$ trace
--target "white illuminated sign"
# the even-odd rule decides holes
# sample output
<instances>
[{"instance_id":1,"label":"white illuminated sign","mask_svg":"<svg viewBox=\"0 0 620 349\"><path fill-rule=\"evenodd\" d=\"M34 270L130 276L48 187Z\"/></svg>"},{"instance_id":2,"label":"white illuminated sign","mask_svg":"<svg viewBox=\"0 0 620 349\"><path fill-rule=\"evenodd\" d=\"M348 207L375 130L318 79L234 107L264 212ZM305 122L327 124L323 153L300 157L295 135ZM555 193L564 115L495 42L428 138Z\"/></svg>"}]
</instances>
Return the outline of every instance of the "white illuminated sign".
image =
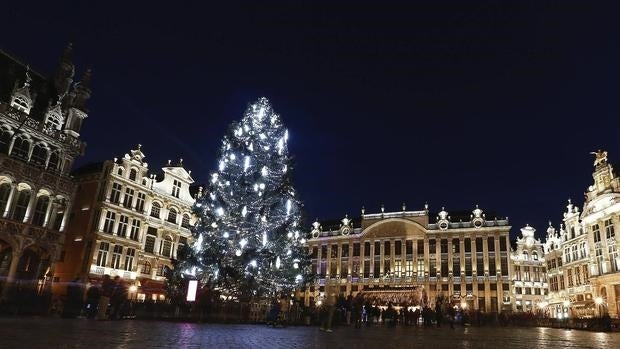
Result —
<instances>
[{"instance_id":1,"label":"white illuminated sign","mask_svg":"<svg viewBox=\"0 0 620 349\"><path fill-rule=\"evenodd\" d=\"M190 280L189 282L187 295L186 300L190 302L195 301L196 299L196 297L198 282L197 280Z\"/></svg>"}]
</instances>

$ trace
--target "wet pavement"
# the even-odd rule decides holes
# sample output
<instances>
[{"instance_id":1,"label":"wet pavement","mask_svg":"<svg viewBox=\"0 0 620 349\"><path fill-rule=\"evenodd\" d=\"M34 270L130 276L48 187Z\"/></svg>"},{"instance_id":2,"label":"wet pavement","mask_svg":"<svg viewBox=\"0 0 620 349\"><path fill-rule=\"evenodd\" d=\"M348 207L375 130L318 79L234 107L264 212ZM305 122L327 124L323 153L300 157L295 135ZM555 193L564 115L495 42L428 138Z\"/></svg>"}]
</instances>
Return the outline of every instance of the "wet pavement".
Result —
<instances>
[{"instance_id":1,"label":"wet pavement","mask_svg":"<svg viewBox=\"0 0 620 349\"><path fill-rule=\"evenodd\" d=\"M336 328L333 333L321 332L317 327L299 327L273 328L262 325L237 325L180 323L130 320L101 322L81 319L31 318L0 318L0 348L218 348L378 348L382 349L399 348L562 348L620 348L620 333L602 333L574 330L541 328L499 327L457 327L453 330L448 327L437 329L402 327L389 328L375 327L359 329L348 327Z\"/></svg>"}]
</instances>

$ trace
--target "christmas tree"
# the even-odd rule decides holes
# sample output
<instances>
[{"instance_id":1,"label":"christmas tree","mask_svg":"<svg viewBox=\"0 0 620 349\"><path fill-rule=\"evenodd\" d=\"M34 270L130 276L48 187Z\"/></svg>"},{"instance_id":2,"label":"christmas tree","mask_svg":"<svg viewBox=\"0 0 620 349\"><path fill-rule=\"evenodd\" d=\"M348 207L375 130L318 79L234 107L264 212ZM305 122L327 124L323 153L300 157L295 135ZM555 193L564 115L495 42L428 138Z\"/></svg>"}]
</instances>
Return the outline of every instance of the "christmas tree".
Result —
<instances>
[{"instance_id":1,"label":"christmas tree","mask_svg":"<svg viewBox=\"0 0 620 349\"><path fill-rule=\"evenodd\" d=\"M304 235L301 225L301 204L291 182L291 159L287 150L288 132L266 98L261 98L247 108L241 121L232 124L229 131L222 141L217 170L211 174L207 189L196 198L195 211L199 218L194 230L195 241L178 266L186 273L196 278L205 285L226 295L236 297L246 297L271 295L278 291L288 291L302 282L308 263Z\"/></svg>"}]
</instances>

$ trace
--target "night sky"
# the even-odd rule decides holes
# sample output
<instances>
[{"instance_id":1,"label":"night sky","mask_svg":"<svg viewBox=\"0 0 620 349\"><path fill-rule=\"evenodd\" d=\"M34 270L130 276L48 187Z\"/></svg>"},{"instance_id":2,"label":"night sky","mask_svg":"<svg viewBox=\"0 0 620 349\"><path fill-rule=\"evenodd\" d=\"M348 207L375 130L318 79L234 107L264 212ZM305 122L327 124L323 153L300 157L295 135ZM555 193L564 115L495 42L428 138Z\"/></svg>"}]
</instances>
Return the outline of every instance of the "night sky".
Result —
<instances>
[{"instance_id":1,"label":"night sky","mask_svg":"<svg viewBox=\"0 0 620 349\"><path fill-rule=\"evenodd\" d=\"M410 5L384 2L291 2L252 4L206 1L191 5L184 2L165 2L165 6L110 2L69 4L54 1L36 5L3 4L0 46L45 75L51 74L66 43L72 41L78 78L87 67L93 68L93 95L81 137L89 144L80 164L114 158L141 143L151 169L181 156L197 182L205 182L209 172L216 168L217 149L229 123L240 118L248 103L261 96L269 97L290 131L289 147L296 160L295 184L306 207L308 221L359 214L361 206L376 213L383 202L387 211L400 210L403 201L414 211L428 201L431 210L472 210L477 203L482 208L510 218L514 234L528 222L544 234L548 218L558 226L568 197L582 205L584 192L591 182L593 156L588 153L599 148L608 149L611 162L620 163L619 119L620 33L617 8L603 2L541 1L510 3L499 1L486 3L431 1Z\"/></svg>"}]
</instances>

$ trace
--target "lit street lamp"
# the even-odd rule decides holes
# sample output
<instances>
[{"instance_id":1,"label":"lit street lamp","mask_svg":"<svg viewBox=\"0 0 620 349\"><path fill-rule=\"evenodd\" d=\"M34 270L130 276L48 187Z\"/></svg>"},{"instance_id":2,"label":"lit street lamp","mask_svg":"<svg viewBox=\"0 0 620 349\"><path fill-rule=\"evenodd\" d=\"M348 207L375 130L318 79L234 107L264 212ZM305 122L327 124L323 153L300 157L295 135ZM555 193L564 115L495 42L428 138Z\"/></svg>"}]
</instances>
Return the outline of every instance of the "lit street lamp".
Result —
<instances>
[{"instance_id":1,"label":"lit street lamp","mask_svg":"<svg viewBox=\"0 0 620 349\"><path fill-rule=\"evenodd\" d=\"M601 305L602 305L604 301L602 297L601 298L600 296L595 298L595 303L597 306L597 310L599 314L599 317L602 317Z\"/></svg>"}]
</instances>

